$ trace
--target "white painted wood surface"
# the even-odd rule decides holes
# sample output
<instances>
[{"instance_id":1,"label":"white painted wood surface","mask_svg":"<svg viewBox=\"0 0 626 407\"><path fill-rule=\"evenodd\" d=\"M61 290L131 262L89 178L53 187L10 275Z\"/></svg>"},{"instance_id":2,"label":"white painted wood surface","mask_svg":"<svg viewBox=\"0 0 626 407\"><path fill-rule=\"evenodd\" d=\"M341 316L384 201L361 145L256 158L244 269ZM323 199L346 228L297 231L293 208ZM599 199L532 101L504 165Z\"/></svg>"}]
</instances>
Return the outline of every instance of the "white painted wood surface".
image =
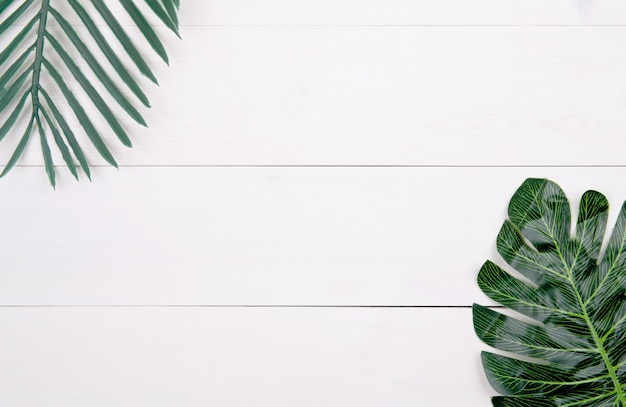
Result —
<instances>
[{"instance_id":1,"label":"white painted wood surface","mask_svg":"<svg viewBox=\"0 0 626 407\"><path fill-rule=\"evenodd\" d=\"M147 85L154 108L144 113L150 128L130 127L135 149L126 149L113 137L109 137L111 148L121 165L534 165L617 165L624 162L622 151L626 86L626 58L619 52L626 34L625 27L224 27L183 26L184 41L169 38L172 51L171 70L155 59L161 88ZM0 145L0 158L7 159L19 140L18 136ZM41 163L41 154L36 144L21 163L31 165ZM92 149L88 148L94 163L104 163Z\"/></svg>"},{"instance_id":2,"label":"white painted wood surface","mask_svg":"<svg viewBox=\"0 0 626 407\"><path fill-rule=\"evenodd\" d=\"M77 407L204 407L208 406L337 407L351 406L376 407L384 406L407 407L419 406L448 407L457 405L461 396L465 406L484 406L492 392L480 372L479 340L474 338L470 309L253 309L181 309L161 308L139 309L84 309L50 308L44 309L4 309L0 315L3 333L0 337L0 404L7 406L34 407L50 406Z\"/></svg>"},{"instance_id":3,"label":"white painted wood surface","mask_svg":"<svg viewBox=\"0 0 626 407\"><path fill-rule=\"evenodd\" d=\"M517 187L529 176L545 176L561 183L575 204L587 187L602 191L612 200L614 218L626 196L626 168L163 168L98 169L93 184L68 181L57 192L47 189L40 168L19 169L21 174L40 181L40 186L5 195L4 204L15 209L4 221L0 244L4 251L0 303L15 305L372 305L467 306L484 299L474 281L480 265L489 258L496 260L495 238L506 215L506 204ZM3 180L2 191L18 191L21 176ZM39 232L26 234L25 227Z\"/></svg>"},{"instance_id":4,"label":"white painted wood surface","mask_svg":"<svg viewBox=\"0 0 626 407\"><path fill-rule=\"evenodd\" d=\"M182 10L182 15L189 24L198 25L383 25L590 25L601 25L624 24L626 20L626 8L621 0L557 0L553 1L533 0L522 1L516 0L448 0L442 1L420 0L389 0L385 1L373 0L266 0L261 2L252 0L187 0L188 6Z\"/></svg>"},{"instance_id":5,"label":"white painted wood surface","mask_svg":"<svg viewBox=\"0 0 626 407\"><path fill-rule=\"evenodd\" d=\"M257 25L290 26L322 26L326 25L359 26L444 25L477 26L525 25L530 26L545 25L549 26L560 25L618 25L626 23L626 8L621 0L556 0L548 2L541 0L503 0L447 0L443 1L421 0L388 0L384 2L375 0L186 0L181 9L180 16L183 26L253 26ZM132 21L115 0L104 0L112 9L121 11L115 15L126 25L132 25ZM64 12L70 9L67 5L57 1L54 6ZM67 15L71 22L80 26L80 19ZM155 25L163 25L157 17L149 20ZM84 3L85 8L91 7L89 3ZM106 24L98 19L99 24Z\"/></svg>"},{"instance_id":6,"label":"white painted wood surface","mask_svg":"<svg viewBox=\"0 0 626 407\"><path fill-rule=\"evenodd\" d=\"M168 37L172 66L157 69L162 87L149 89L154 108L146 113L151 128L132 132L135 150L113 147L122 169L95 168L93 182L74 183L65 173L56 192L47 187L38 150L31 147L20 167L0 182L3 210L0 216L0 404L13 407L120 406L453 406L484 407L492 394L479 367L479 351L484 348L473 336L469 306L473 301L488 304L473 282L479 266L487 258L497 259L493 245L511 194L527 176L550 177L561 184L573 203L589 187L606 193L615 209L626 199L624 143L626 3L620 0L388 0L182 0L183 43ZM5 161L11 146L0 144L0 160ZM424 308L394 308L390 305L428 306ZM365 305L377 308L348 308L344 305Z\"/></svg>"}]
</instances>

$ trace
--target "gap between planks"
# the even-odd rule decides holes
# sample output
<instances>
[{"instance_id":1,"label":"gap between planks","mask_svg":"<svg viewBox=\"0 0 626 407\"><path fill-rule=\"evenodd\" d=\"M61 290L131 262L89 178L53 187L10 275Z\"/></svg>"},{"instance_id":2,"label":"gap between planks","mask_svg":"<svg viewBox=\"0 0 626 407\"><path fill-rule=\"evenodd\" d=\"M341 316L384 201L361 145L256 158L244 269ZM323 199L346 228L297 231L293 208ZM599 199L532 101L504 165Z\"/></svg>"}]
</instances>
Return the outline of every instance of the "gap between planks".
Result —
<instances>
[{"instance_id":1,"label":"gap between planks","mask_svg":"<svg viewBox=\"0 0 626 407\"><path fill-rule=\"evenodd\" d=\"M267 164L263 165L247 164L217 164L213 165L209 164L204 165L194 164L166 164L162 165L152 164L139 164L137 165L119 165L119 169L128 168L436 168L541 168L626 168L626 164L552 164L506 165L494 165L484 164L468 165L464 164L452 165L443 164L441 165L417 164L409 165L401 164L397 165L389 164L349 164L345 165L339 164L307 164L303 165L293 164ZM15 165L15 168L44 168L44 165L26 164ZM92 168L109 168L112 166L105 164L95 164L90 166ZM66 166L62 164L57 164L54 168L65 168Z\"/></svg>"},{"instance_id":2,"label":"gap between planks","mask_svg":"<svg viewBox=\"0 0 626 407\"><path fill-rule=\"evenodd\" d=\"M311 308L330 308L351 309L363 308L368 309L373 308L377 309L382 308L396 309L400 308L417 309L471 309L472 305L376 305L216 305L166 304L158 305L0 305L0 309L5 308L82 308L89 309L93 308L97 309L104 308L143 308L147 309L160 308L229 308L233 309L240 308L275 308L279 309L294 308L310 309ZM505 308L502 306L487 306L487 308L496 309Z\"/></svg>"}]
</instances>

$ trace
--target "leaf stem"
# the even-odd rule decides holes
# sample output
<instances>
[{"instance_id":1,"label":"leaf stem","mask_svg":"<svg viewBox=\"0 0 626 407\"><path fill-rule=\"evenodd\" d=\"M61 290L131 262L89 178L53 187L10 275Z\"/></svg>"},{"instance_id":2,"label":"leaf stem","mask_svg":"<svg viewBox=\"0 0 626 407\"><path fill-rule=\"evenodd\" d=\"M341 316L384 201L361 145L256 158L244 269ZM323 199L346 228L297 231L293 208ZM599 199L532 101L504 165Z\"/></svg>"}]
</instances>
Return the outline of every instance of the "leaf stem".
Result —
<instances>
[{"instance_id":1,"label":"leaf stem","mask_svg":"<svg viewBox=\"0 0 626 407\"><path fill-rule=\"evenodd\" d=\"M556 246L558 254L565 267L568 274L568 278L574 292L581 308L582 316L592 335L598 351L607 369L607 372L610 377L615 388L615 392L620 403L624 407L626 407L626 394L624 391L617 375L618 366L613 365L609 358L606 350L604 347L604 339L600 337L589 316L587 308L587 304L582 298L574 280L572 269L568 264L558 244Z\"/></svg>"},{"instance_id":2,"label":"leaf stem","mask_svg":"<svg viewBox=\"0 0 626 407\"><path fill-rule=\"evenodd\" d=\"M600 338L588 315L585 304L581 301L581 303L586 322L591 332L600 354L606 366L609 375L615 388L618 399L624 407L626 407L626 396L619 381L617 374L618 366L613 366L604 347L604 340Z\"/></svg>"},{"instance_id":3,"label":"leaf stem","mask_svg":"<svg viewBox=\"0 0 626 407\"><path fill-rule=\"evenodd\" d=\"M35 59L33 63L33 72L31 90L33 108L36 112L40 105L38 92L39 88L41 69L42 71L42 65L44 45L44 35L46 27L49 10L49 4L50 0L43 0L39 14L39 23L37 35L37 39L35 45Z\"/></svg>"}]
</instances>

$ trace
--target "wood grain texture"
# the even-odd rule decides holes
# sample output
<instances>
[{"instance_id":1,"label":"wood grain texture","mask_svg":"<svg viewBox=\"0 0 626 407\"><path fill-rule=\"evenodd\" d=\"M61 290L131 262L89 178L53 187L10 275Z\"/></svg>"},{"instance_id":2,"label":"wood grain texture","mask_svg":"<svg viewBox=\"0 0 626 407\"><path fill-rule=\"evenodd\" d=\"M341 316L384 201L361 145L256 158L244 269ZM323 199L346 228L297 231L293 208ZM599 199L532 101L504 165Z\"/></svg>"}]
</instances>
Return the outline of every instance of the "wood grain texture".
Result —
<instances>
[{"instance_id":1,"label":"wood grain texture","mask_svg":"<svg viewBox=\"0 0 626 407\"><path fill-rule=\"evenodd\" d=\"M226 26L263 25L286 26L335 25L347 26L364 25L370 26L437 25L487 26L494 25L574 25L578 26L597 25L623 25L626 21L626 6L622 0L553 0L548 2L540 0L514 1L486 0L438 0L388 0L383 2L375 0L188 0L181 3L180 18L181 26ZM104 0L123 24L128 26L134 23L116 1ZM63 2L53 2L54 7L60 10L73 24L80 25L80 19L73 15L69 6ZM155 26L163 26L162 22L147 12L148 20ZM97 18L99 25L106 25L101 19ZM90 9L91 5L86 2L85 7Z\"/></svg>"},{"instance_id":2,"label":"wood grain texture","mask_svg":"<svg viewBox=\"0 0 626 407\"><path fill-rule=\"evenodd\" d=\"M172 68L155 61L162 87L148 86L154 108L145 113L150 128L130 127L135 149L126 149L110 135L111 147L122 165L623 165L623 137L625 130L626 57L620 52L626 27L186 27L182 43L172 37ZM18 139L10 136L0 146L0 161L6 161ZM34 142L21 164L41 164L39 148ZM103 163L92 149L88 149L93 163Z\"/></svg>"},{"instance_id":3,"label":"wood grain texture","mask_svg":"<svg viewBox=\"0 0 626 407\"><path fill-rule=\"evenodd\" d=\"M1 215L0 247L3 251L0 291L0 305L127 304L175 305L188 304L235 305L465 305L485 301L475 282L478 269L487 258L498 259L494 249L496 235L506 215L506 205L515 190L527 176L548 177L561 184L574 203L587 188L605 192L615 209L624 201L626 168L156 168L97 169L94 184L66 181L60 192L46 191L42 168L20 168L2 184L3 202L10 209ZM40 185L19 189L28 180L38 180Z\"/></svg>"},{"instance_id":4,"label":"wood grain texture","mask_svg":"<svg viewBox=\"0 0 626 407\"><path fill-rule=\"evenodd\" d=\"M425 0L329 0L188 0L182 5L182 23L190 25L453 25L555 25L564 24L573 25L624 24L626 20L626 6L621 0L555 0L547 2L540 0L514 1L484 0L441 0L437 1Z\"/></svg>"},{"instance_id":5,"label":"wood grain texture","mask_svg":"<svg viewBox=\"0 0 626 407\"><path fill-rule=\"evenodd\" d=\"M3 210L0 214L0 405L15 407L256 407L383 406L484 407L493 393L484 379L479 360L480 344L473 333L469 308L472 302L489 304L474 283L479 266L488 258L502 263L495 252L495 238L511 194L527 176L548 177L561 184L574 204L587 188L603 191L612 203L611 224L626 194L624 158L626 67L623 45L626 4L621 0L386 0L182 0L181 17L183 43L164 35L173 66L156 65L161 87L148 89L154 107L146 115L151 128L130 130L136 149L113 148L123 169L94 168L94 182L76 184L64 173L56 193L47 186L37 146L30 147L21 166L0 183ZM12 134L0 146L0 163L5 162L16 139ZM311 305L323 308L262 308L268 305ZM391 305L439 306L448 308L384 308ZM88 308L58 307L62 305L113 305ZM378 308L342 308L346 305L364 305ZM92 164L103 163L89 150ZM171 305L141 308L123 305Z\"/></svg>"},{"instance_id":6,"label":"wood grain texture","mask_svg":"<svg viewBox=\"0 0 626 407\"><path fill-rule=\"evenodd\" d=\"M0 309L0 321L3 331L0 341L0 403L7 406L32 407L160 407L183 406L188 407L225 406L234 407L271 406L275 407L416 406L451 407L462 397L464 406L483 406L489 404L490 389L481 371L479 352L483 347L473 335L470 310L368 309L55 309Z\"/></svg>"}]
</instances>

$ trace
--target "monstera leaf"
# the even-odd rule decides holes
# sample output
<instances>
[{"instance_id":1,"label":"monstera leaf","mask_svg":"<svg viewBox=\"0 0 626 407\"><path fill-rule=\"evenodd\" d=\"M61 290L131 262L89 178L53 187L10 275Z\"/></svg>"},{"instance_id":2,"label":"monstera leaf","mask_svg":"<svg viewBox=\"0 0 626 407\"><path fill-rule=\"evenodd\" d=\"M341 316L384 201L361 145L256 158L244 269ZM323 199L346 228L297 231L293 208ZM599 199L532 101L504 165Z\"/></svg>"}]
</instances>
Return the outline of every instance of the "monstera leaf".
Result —
<instances>
[{"instance_id":1,"label":"monstera leaf","mask_svg":"<svg viewBox=\"0 0 626 407\"><path fill-rule=\"evenodd\" d=\"M147 125L134 103L149 107L149 101L136 78L138 72L156 84L158 82L140 50L148 44L167 63L168 59L164 46L146 17L147 12L154 13L167 27L178 35L177 11L180 0L143 0L138 5L138 0L0 0L0 36L9 43L0 54L0 115L3 121L0 127L0 141L12 142L15 148L0 176L6 175L18 161L32 138L38 136L44 164L50 183L55 186L55 170L51 146L56 146L69 171L78 179L78 165L90 179L89 164L79 142L81 136L111 165L118 167L95 120L103 121L106 132L112 134L125 146L131 146L131 141L124 126L120 121L121 114L142 125ZM134 34L119 21L120 10L130 17L140 34L138 39L130 39ZM68 20L69 14L83 26L79 31ZM111 9L115 2L122 7ZM109 37L117 44L109 43Z\"/></svg>"},{"instance_id":2,"label":"monstera leaf","mask_svg":"<svg viewBox=\"0 0 626 407\"><path fill-rule=\"evenodd\" d=\"M608 201L602 194L590 190L582 196L575 227L572 231L570 206L564 192L553 182L542 179L527 179L515 193L508 208L509 220L505 221L497 238L497 250L503 258L519 275L513 275L488 260L478 274L478 285L487 296L514 312L501 313L479 305L473 307L474 328L480 339L504 354L483 353L482 360L489 382L503 396L493 397L493 406L522 407L574 406L597 407L626 407L626 204L622 207L610 238L603 248L603 239L607 225Z\"/></svg>"}]
</instances>

